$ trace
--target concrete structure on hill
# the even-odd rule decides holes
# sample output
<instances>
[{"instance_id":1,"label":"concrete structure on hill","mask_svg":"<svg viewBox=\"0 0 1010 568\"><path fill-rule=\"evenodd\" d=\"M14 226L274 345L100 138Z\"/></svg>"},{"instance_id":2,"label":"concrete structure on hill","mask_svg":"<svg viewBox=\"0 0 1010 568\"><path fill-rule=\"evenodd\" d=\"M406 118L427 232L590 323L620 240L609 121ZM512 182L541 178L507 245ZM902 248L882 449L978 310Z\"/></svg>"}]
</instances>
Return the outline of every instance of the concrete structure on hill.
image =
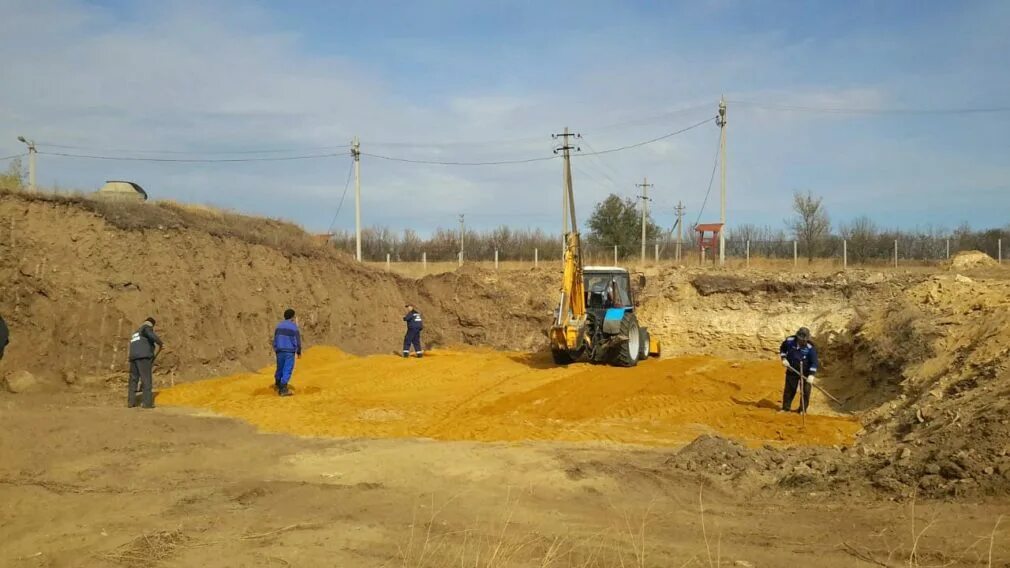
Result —
<instances>
[{"instance_id":1,"label":"concrete structure on hill","mask_svg":"<svg viewBox=\"0 0 1010 568\"><path fill-rule=\"evenodd\" d=\"M144 189L138 184L133 182L120 180L108 180L105 185L96 192L95 196L104 199L117 199L147 201L148 195Z\"/></svg>"}]
</instances>

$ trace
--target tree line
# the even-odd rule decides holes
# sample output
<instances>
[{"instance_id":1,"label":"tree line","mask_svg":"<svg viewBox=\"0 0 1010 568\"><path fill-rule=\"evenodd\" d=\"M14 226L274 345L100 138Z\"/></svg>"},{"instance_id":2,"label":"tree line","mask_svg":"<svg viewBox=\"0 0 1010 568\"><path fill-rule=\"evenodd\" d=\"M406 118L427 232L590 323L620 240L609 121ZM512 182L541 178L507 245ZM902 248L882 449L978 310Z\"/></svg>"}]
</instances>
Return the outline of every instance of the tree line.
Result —
<instances>
[{"instance_id":1,"label":"tree line","mask_svg":"<svg viewBox=\"0 0 1010 568\"><path fill-rule=\"evenodd\" d=\"M810 192L793 195L793 216L780 226L745 224L730 227L726 234L727 256L741 258L749 251L752 257L793 258L794 241L799 256L811 261L815 258L841 257L844 240L850 262L857 263L890 260L894 251L894 242L898 240L899 256L904 259L935 260L946 258L948 244L951 254L961 250L981 250L995 256L999 239L1010 247L1010 224L1003 228L975 229L965 223L951 230L933 225L911 229L884 228L864 215L843 223L832 224L822 199ZM596 205L583 230L584 255L595 262L612 259L616 245L618 261L638 259L641 249L642 211L637 201L612 194ZM362 255L367 260L385 260L387 253L393 261L420 261L423 253L431 262L456 260L460 249L460 230L437 228L429 237L422 237L412 229L397 232L385 227L369 227L362 230ZM468 228L463 238L464 257L473 260L492 260L497 249L500 260L532 261L535 248L540 259L560 259L562 252L561 234L537 229L516 229L503 225L484 232ZM659 227L648 214L646 220L647 258L652 259L658 245L661 258L672 258L676 245L677 231ZM697 254L697 236L692 227L683 227L682 255ZM355 250L354 232L340 231L331 238L336 247L351 253Z\"/></svg>"}]
</instances>

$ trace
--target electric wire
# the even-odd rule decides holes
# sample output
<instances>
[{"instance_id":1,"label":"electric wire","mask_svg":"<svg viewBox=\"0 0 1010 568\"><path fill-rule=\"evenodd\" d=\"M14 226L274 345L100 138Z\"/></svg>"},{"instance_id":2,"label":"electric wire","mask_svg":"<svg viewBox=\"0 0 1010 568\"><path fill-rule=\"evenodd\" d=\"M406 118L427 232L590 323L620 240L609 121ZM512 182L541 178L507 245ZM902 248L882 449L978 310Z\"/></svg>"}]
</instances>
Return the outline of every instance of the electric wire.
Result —
<instances>
[{"instance_id":1,"label":"electric wire","mask_svg":"<svg viewBox=\"0 0 1010 568\"><path fill-rule=\"evenodd\" d=\"M703 214L713 186L715 174L719 163L721 144L721 135L718 140L713 166L707 191L701 207L700 207L698 216L694 225L696 226L700 221L701 217Z\"/></svg>"},{"instance_id":2,"label":"electric wire","mask_svg":"<svg viewBox=\"0 0 1010 568\"><path fill-rule=\"evenodd\" d=\"M353 171L354 162L352 158L349 165L349 168L345 183L345 187L341 196L338 207L328 228L327 233L332 232L333 228L336 223L339 214L342 208L342 205L346 196Z\"/></svg>"},{"instance_id":3,"label":"electric wire","mask_svg":"<svg viewBox=\"0 0 1010 568\"><path fill-rule=\"evenodd\" d=\"M273 149L239 150L230 151L224 150L213 150L209 151L195 150L169 150L100 148L42 142L36 142L37 146L65 149L110 153L162 154L177 155L240 155L318 152L349 148L351 144L294 149Z\"/></svg>"},{"instance_id":4,"label":"electric wire","mask_svg":"<svg viewBox=\"0 0 1010 568\"><path fill-rule=\"evenodd\" d=\"M457 161L448 161L413 159L362 152L361 155L391 161L420 164L455 166L476 166L499 165L518 164L554 160L559 156L549 156L510 160L473 162ZM681 134L713 121L716 117L711 117L692 125L648 140L613 148L593 152L574 154L578 156L595 156L613 153L644 146Z\"/></svg>"},{"instance_id":5,"label":"electric wire","mask_svg":"<svg viewBox=\"0 0 1010 568\"><path fill-rule=\"evenodd\" d=\"M19 153L21 154L17 154L4 157L0 157L0 161L4 161L11 160L16 158L20 158L26 156L26 154L24 153Z\"/></svg>"},{"instance_id":6,"label":"electric wire","mask_svg":"<svg viewBox=\"0 0 1010 568\"><path fill-rule=\"evenodd\" d=\"M828 107L792 105L754 101L728 100L729 103L771 110L832 113L839 114L869 114L938 115L981 114L1001 113L1010 112L1010 107L947 108L929 109L889 108Z\"/></svg>"},{"instance_id":7,"label":"electric wire","mask_svg":"<svg viewBox=\"0 0 1010 568\"><path fill-rule=\"evenodd\" d=\"M249 162L267 162L280 161L307 160L336 157L341 154L329 153L293 156L273 157L241 158L166 158L119 156L108 156L102 155L39 151L38 154L64 157L113 161L159 162L178 163L226 163Z\"/></svg>"},{"instance_id":8,"label":"electric wire","mask_svg":"<svg viewBox=\"0 0 1010 568\"><path fill-rule=\"evenodd\" d=\"M500 165L517 164L553 160L558 158L558 156L549 156L523 159L494 161L471 162L457 161L447 161L425 160L404 158L371 153L361 152L361 155L389 161L419 164L454 166L477 166Z\"/></svg>"},{"instance_id":9,"label":"electric wire","mask_svg":"<svg viewBox=\"0 0 1010 568\"><path fill-rule=\"evenodd\" d=\"M627 145L600 151L585 153L579 154L585 156L601 155L618 152L643 146L650 144L681 134L699 127L713 121L716 117L713 116L704 120L687 127L652 139Z\"/></svg>"}]
</instances>

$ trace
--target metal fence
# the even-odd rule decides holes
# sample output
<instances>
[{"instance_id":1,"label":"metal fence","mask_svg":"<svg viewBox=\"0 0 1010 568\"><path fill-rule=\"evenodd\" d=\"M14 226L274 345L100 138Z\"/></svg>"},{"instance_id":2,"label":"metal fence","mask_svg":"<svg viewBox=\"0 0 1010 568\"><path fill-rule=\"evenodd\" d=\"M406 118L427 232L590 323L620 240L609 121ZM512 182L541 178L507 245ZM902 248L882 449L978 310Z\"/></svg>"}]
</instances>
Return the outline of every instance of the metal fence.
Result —
<instances>
[{"instance_id":1,"label":"metal fence","mask_svg":"<svg viewBox=\"0 0 1010 568\"><path fill-rule=\"evenodd\" d=\"M752 261L771 260L801 266L811 261L830 262L842 268L850 266L926 266L940 263L963 251L980 250L1002 264L1004 237L997 235L989 239L926 238L914 237L859 239L827 238L810 247L798 240L752 240L726 239L726 261L734 265L749 265ZM385 254L374 250L363 255L366 262L379 263L461 264L471 262L536 266L545 262L559 262L562 258L562 249L559 243L543 247L484 247L480 249L460 251L456 246L433 247L429 250L404 250L391 247ZM647 242L644 260L647 265L664 264L700 265L718 263L718 246L702 252L694 242L677 243L669 240ZM642 245L631 246L583 244L583 259L586 264L607 265L612 264L629 265L642 264Z\"/></svg>"}]
</instances>

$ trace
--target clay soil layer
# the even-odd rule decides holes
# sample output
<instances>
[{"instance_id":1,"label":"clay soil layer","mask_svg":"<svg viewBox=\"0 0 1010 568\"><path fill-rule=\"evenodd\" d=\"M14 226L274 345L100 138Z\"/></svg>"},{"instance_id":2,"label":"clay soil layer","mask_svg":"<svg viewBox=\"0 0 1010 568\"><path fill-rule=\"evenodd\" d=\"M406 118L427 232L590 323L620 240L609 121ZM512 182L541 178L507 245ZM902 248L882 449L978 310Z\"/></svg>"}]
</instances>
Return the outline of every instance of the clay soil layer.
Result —
<instances>
[{"instance_id":1,"label":"clay soil layer","mask_svg":"<svg viewBox=\"0 0 1010 568\"><path fill-rule=\"evenodd\" d=\"M204 408L223 415L241 418L265 431L314 436L351 437L418 437L445 440L508 441L540 440L616 442L672 446L682 445L702 434L718 434L751 444L820 445L850 444L861 425L852 417L834 416L816 393L817 413L802 420L798 414L778 414L784 374L777 361L732 361L700 356L645 361L630 369L584 364L556 368L544 354L507 353L473 349L429 352L422 360L394 355L353 356L332 348L320 347L309 350L298 362L292 384L293 397L279 398L273 388L273 368L175 386L160 394L158 404Z\"/></svg>"}]
</instances>

